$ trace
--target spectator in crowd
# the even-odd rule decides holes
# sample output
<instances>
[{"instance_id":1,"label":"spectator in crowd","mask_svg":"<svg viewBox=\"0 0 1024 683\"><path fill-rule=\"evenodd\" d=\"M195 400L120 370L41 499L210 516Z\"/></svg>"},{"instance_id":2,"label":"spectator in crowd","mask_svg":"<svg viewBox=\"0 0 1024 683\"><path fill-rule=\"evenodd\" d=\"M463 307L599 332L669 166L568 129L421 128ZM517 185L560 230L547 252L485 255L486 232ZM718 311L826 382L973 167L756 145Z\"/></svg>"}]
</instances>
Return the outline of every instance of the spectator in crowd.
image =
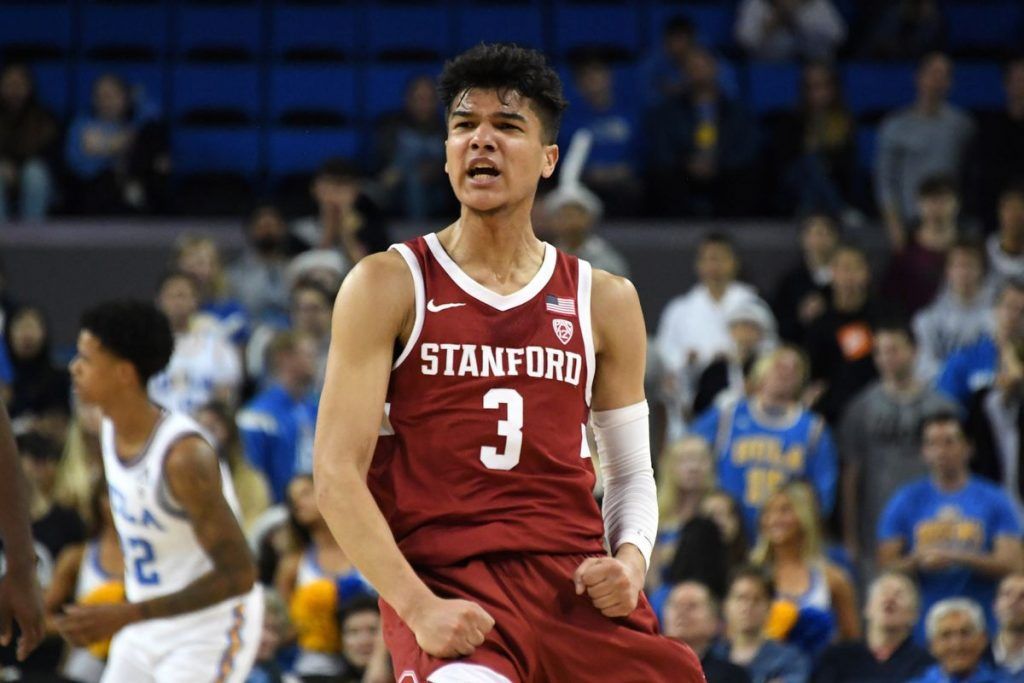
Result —
<instances>
[{"instance_id":1,"label":"spectator in crowd","mask_svg":"<svg viewBox=\"0 0 1024 683\"><path fill-rule=\"evenodd\" d=\"M931 176L923 181L918 190L918 209L919 221L909 240L899 245L894 245L895 253L891 256L881 289L882 296L900 306L905 315L911 316L932 302L939 290L948 253L957 237L957 222L960 205L958 192L952 178L945 176Z\"/></svg>"},{"instance_id":2,"label":"spectator in crowd","mask_svg":"<svg viewBox=\"0 0 1024 683\"><path fill-rule=\"evenodd\" d=\"M728 564L727 551L719 528L714 521L701 513L701 505L705 497L714 489L715 477L714 458L705 440L698 436L687 436L669 445L659 460L659 530L648 576L652 588L657 589L660 583L667 586L686 580L695 580L707 585L717 597L724 595ZM652 603L657 604L664 596L652 592Z\"/></svg>"},{"instance_id":3,"label":"spectator in crowd","mask_svg":"<svg viewBox=\"0 0 1024 683\"><path fill-rule=\"evenodd\" d=\"M832 58L846 37L846 24L831 0L743 0L739 7L735 33L737 41L754 60L785 61L800 59L825 60Z\"/></svg>"},{"instance_id":4,"label":"spectator in crowd","mask_svg":"<svg viewBox=\"0 0 1024 683\"><path fill-rule=\"evenodd\" d=\"M669 99L651 114L647 168L647 183L654 209L660 214L677 215L684 213L705 217L747 215L755 204L757 183L755 178L759 139L756 121L741 102L726 95L718 84L718 60L704 48L695 47L690 50L687 60L689 86L685 95Z\"/></svg>"},{"instance_id":5,"label":"spectator in crowd","mask_svg":"<svg viewBox=\"0 0 1024 683\"><path fill-rule=\"evenodd\" d=\"M700 514L712 520L718 528L723 542L726 547L726 563L729 571L725 572L726 577L733 569L747 563L749 554L749 546L747 533L744 527L743 511L738 500L723 490L714 490L707 494L704 498L699 509Z\"/></svg>"},{"instance_id":6,"label":"spectator in crowd","mask_svg":"<svg viewBox=\"0 0 1024 683\"><path fill-rule=\"evenodd\" d=\"M945 683L951 681L966 683L1008 683L1009 678L989 665L983 658L987 645L985 618L977 603L967 598L947 598L934 605L927 613L927 636L930 650L937 663L909 683Z\"/></svg>"},{"instance_id":7,"label":"spectator in crowd","mask_svg":"<svg viewBox=\"0 0 1024 683\"><path fill-rule=\"evenodd\" d=\"M991 273L990 278L997 288L1009 278L1024 278L1024 181L1006 187L1000 195L998 207L998 231L987 238L986 247Z\"/></svg>"},{"instance_id":8,"label":"spectator in crowd","mask_svg":"<svg viewBox=\"0 0 1024 683\"><path fill-rule=\"evenodd\" d=\"M1024 179L1024 57L1019 57L1008 62L1004 68L1004 86L1006 97L1005 109L985 117L980 128L980 154L982 203L983 215L987 222L995 212L996 202L999 192L1013 183Z\"/></svg>"},{"instance_id":9,"label":"spectator in crowd","mask_svg":"<svg viewBox=\"0 0 1024 683\"><path fill-rule=\"evenodd\" d=\"M897 490L909 481L925 476L928 470L921 459L918 426L925 416L956 409L952 401L915 377L915 339L911 330L899 321L882 321L874 330L875 342L872 357L880 375L851 401L842 417L839 446L843 464L843 526L845 545L851 557L858 558L863 577L872 576L878 520L886 504Z\"/></svg>"},{"instance_id":10,"label":"spectator in crowd","mask_svg":"<svg viewBox=\"0 0 1024 683\"><path fill-rule=\"evenodd\" d=\"M0 224L9 221L13 214L10 208L10 200L17 199L18 216L25 221L37 221L45 218L53 198L52 157L61 132L54 115L36 100L34 81L28 67L18 63L9 63L0 72Z\"/></svg>"},{"instance_id":11,"label":"spectator in crowd","mask_svg":"<svg viewBox=\"0 0 1024 683\"><path fill-rule=\"evenodd\" d=\"M600 197L611 216L637 215L641 207L642 189L638 151L640 144L638 132L640 112L636 98L617 96L612 68L603 60L595 57L584 60L575 67L573 75L574 96L562 122L560 137L565 143L563 149L567 150L577 131L586 131L590 137L590 145L580 180Z\"/></svg>"},{"instance_id":12,"label":"spectator in crowd","mask_svg":"<svg viewBox=\"0 0 1024 683\"><path fill-rule=\"evenodd\" d=\"M1021 439L1024 422L1022 403L1024 396L1024 347L1017 345L1005 345L1000 349L994 381L990 385L972 393L968 403L966 430L973 447L970 465L973 472L1000 486L1015 508L1018 518L1024 520L1024 471L1021 466Z\"/></svg>"},{"instance_id":13,"label":"spectator in crowd","mask_svg":"<svg viewBox=\"0 0 1024 683\"><path fill-rule=\"evenodd\" d=\"M670 435L678 436L679 422L684 411L690 412L695 382L701 372L716 356L727 354L731 344L725 316L727 311L744 301L756 296L752 287L736 280L739 264L732 241L723 233L709 233L702 238L697 249L695 268L699 282L688 293L672 298L663 311L657 333L657 345L665 379L666 402L669 407Z\"/></svg>"},{"instance_id":14,"label":"spectator in crowd","mask_svg":"<svg viewBox=\"0 0 1024 683\"><path fill-rule=\"evenodd\" d=\"M171 166L167 131L156 119L156 113L137 90L134 97L127 82L116 75L109 73L101 76L93 83L91 112L79 115L71 124L66 137L65 162L70 173L69 202L76 211L92 214L108 214L132 211L160 211L167 206L167 184Z\"/></svg>"},{"instance_id":15,"label":"spectator in crowd","mask_svg":"<svg viewBox=\"0 0 1024 683\"><path fill-rule=\"evenodd\" d=\"M885 222L890 242L897 250L906 241L906 223L918 217L917 190L927 177L940 174L954 178L958 185L964 186L962 170L966 164L975 133L975 125L969 114L948 103L947 98L952 84L953 66L951 60L942 53L930 53L921 60L916 76L917 96L913 105L888 115L880 127L876 160L875 185L878 205Z\"/></svg>"},{"instance_id":16,"label":"spectator in crowd","mask_svg":"<svg viewBox=\"0 0 1024 683\"><path fill-rule=\"evenodd\" d=\"M800 99L797 109L783 114L779 120L773 137L775 166L781 174L786 197L791 198L787 208L803 213L814 211L826 212L858 224L864 220L851 206L857 179L856 124L844 101L838 74L835 68L826 63L816 62L803 67Z\"/></svg>"},{"instance_id":17,"label":"spectator in crowd","mask_svg":"<svg viewBox=\"0 0 1024 683\"><path fill-rule=\"evenodd\" d=\"M774 587L771 580L757 567L748 566L739 568L731 577L724 607L726 639L716 644L714 648L715 654L745 669L753 683L806 683L810 676L810 662L800 650L790 645L766 639L764 628L774 596Z\"/></svg>"},{"instance_id":18,"label":"spectator in crowd","mask_svg":"<svg viewBox=\"0 0 1024 683\"><path fill-rule=\"evenodd\" d=\"M758 359L777 345L776 325L770 309L760 298L754 297L738 304L726 312L727 325L733 344L726 355L716 357L699 376L693 406L693 413L698 416L713 405L724 405L746 397L748 380Z\"/></svg>"},{"instance_id":19,"label":"spectator in crowd","mask_svg":"<svg viewBox=\"0 0 1024 683\"><path fill-rule=\"evenodd\" d=\"M97 481L94 485L90 503L89 536L85 543L66 546L57 559L52 581L45 597L46 612L53 616L59 615L67 603L98 604L123 602L125 598L123 581L124 563L118 534L114 524L106 482ZM70 648L61 669L63 679L79 683L100 683L110 642L106 640L83 648Z\"/></svg>"},{"instance_id":20,"label":"spectator in crowd","mask_svg":"<svg viewBox=\"0 0 1024 683\"><path fill-rule=\"evenodd\" d=\"M966 596L991 609L998 580L1018 568L1022 559L1020 521L1010 500L996 485L971 475L968 466L970 443L956 414L947 412L926 416L921 423L922 454L930 476L909 483L897 491L883 512L878 531L878 561L883 568L908 572L917 576L921 587L923 608L926 612L941 600L954 596ZM919 624L918 639L923 635Z\"/></svg>"},{"instance_id":21,"label":"spectator in crowd","mask_svg":"<svg viewBox=\"0 0 1024 683\"><path fill-rule=\"evenodd\" d=\"M754 371L754 394L726 407L713 407L695 422L694 432L704 437L712 446L718 462L719 486L742 502L746 529L757 530L757 520L763 506L776 491L794 479L811 480L825 514L830 513L834 504L837 484L837 455L830 431L820 416L803 407L799 399L807 377L806 359L798 348L783 345L760 361Z\"/></svg>"},{"instance_id":22,"label":"spectator in crowd","mask_svg":"<svg viewBox=\"0 0 1024 683\"><path fill-rule=\"evenodd\" d=\"M7 405L11 418L16 421L23 419L34 424L34 428L51 434L54 438L63 439L70 411L70 379L66 369L57 367L52 360L48 323L41 309L33 306L26 306L17 310L8 323L6 338L10 360L14 374L12 399Z\"/></svg>"},{"instance_id":23,"label":"spectator in crowd","mask_svg":"<svg viewBox=\"0 0 1024 683\"><path fill-rule=\"evenodd\" d=\"M316 349L314 340L299 332L283 332L276 336L268 348L267 355L273 381L264 391L257 395L237 413L237 423L241 434L244 452L248 461L266 476L276 503L284 501L288 484L296 474L311 472L313 439L317 410L317 398L312 392L316 369Z\"/></svg>"},{"instance_id":24,"label":"spectator in crowd","mask_svg":"<svg viewBox=\"0 0 1024 683\"><path fill-rule=\"evenodd\" d=\"M228 284L221 260L220 249L212 237L206 234L188 233L179 238L175 245L175 251L170 265L171 269L183 272L191 276L199 288L200 311L217 320L221 329L221 334L237 345L243 345L250 331L248 316L240 301L228 296Z\"/></svg>"},{"instance_id":25,"label":"spectator in crowd","mask_svg":"<svg viewBox=\"0 0 1024 683\"><path fill-rule=\"evenodd\" d=\"M295 683L295 679L286 673L279 656L282 645L293 637L287 613L287 608L275 590L264 590L265 606L259 644L254 665L245 683Z\"/></svg>"},{"instance_id":26,"label":"spectator in crowd","mask_svg":"<svg viewBox=\"0 0 1024 683\"><path fill-rule=\"evenodd\" d=\"M826 310L827 302L831 297L830 289L832 277L831 262L839 242L839 232L835 220L828 214L816 212L806 215L801 222L801 261L783 274L776 285L772 302L772 307L778 323L780 337L787 342L798 344L802 343L812 322Z\"/></svg>"},{"instance_id":27,"label":"spectator in crowd","mask_svg":"<svg viewBox=\"0 0 1024 683\"><path fill-rule=\"evenodd\" d=\"M993 308L993 333L982 336L978 341L955 352L947 359L937 382L937 387L964 406L968 406L971 394L990 385L995 377L1000 354L1010 353L1024 341L1024 280L1010 279L1003 283Z\"/></svg>"},{"instance_id":28,"label":"spectator in crowd","mask_svg":"<svg viewBox=\"0 0 1024 683\"><path fill-rule=\"evenodd\" d=\"M336 615L339 603L344 599L367 592L368 586L334 539L316 505L311 474L298 474L287 486L287 496L294 551L281 559L275 579L275 587L287 605L297 634L299 653L294 666L294 672L304 678L338 676L344 669L340 628Z\"/></svg>"},{"instance_id":29,"label":"spectator in crowd","mask_svg":"<svg viewBox=\"0 0 1024 683\"><path fill-rule=\"evenodd\" d=\"M237 405L243 377L239 353L219 332L218 326L209 319L199 314L199 287L191 277L181 272L171 272L163 277L158 287L157 306L167 317L175 337L174 351L167 367L151 379L148 388L152 400L165 408L190 414L215 399L223 401L229 405Z\"/></svg>"},{"instance_id":30,"label":"spectator in crowd","mask_svg":"<svg viewBox=\"0 0 1024 683\"><path fill-rule=\"evenodd\" d=\"M252 211L244 226L246 241L246 250L228 269L229 289L230 295L242 303L253 322L284 317L288 306L288 291L285 285L284 274L290 258L305 250L306 246L300 239L291 234L279 209L271 204L263 204Z\"/></svg>"},{"instance_id":31,"label":"spectator in crowd","mask_svg":"<svg viewBox=\"0 0 1024 683\"><path fill-rule=\"evenodd\" d=\"M393 211L409 219L420 220L442 214L451 206L452 197L448 179L443 170L445 149L446 127L433 76L424 74L412 78L406 87L403 105L400 110L383 116L377 127L375 144L378 172L377 179L389 198L389 205Z\"/></svg>"},{"instance_id":32,"label":"spectator in crowd","mask_svg":"<svg viewBox=\"0 0 1024 683\"><path fill-rule=\"evenodd\" d=\"M998 626L991 643L990 654L991 661L1014 681L1021 680L1024 673L1024 573L1018 570L1003 578L998 587L994 607Z\"/></svg>"},{"instance_id":33,"label":"spectator in crowd","mask_svg":"<svg viewBox=\"0 0 1024 683\"><path fill-rule=\"evenodd\" d=\"M595 224L602 218L603 206L601 200L581 184L559 185L546 195L543 202L547 227L552 232L557 248L590 262L592 266L623 277L629 277L629 266L622 254L606 240L593 232Z\"/></svg>"},{"instance_id":34,"label":"spectator in crowd","mask_svg":"<svg viewBox=\"0 0 1024 683\"><path fill-rule=\"evenodd\" d=\"M744 669L715 654L712 649L716 639L721 633L721 620L719 606L711 592L706 586L694 581L686 581L674 587L668 597L662 631L665 636L687 643L700 658L707 683L750 683L751 679Z\"/></svg>"},{"instance_id":35,"label":"spectator in crowd","mask_svg":"<svg viewBox=\"0 0 1024 683\"><path fill-rule=\"evenodd\" d=\"M834 639L848 640L861 636L854 587L845 572L826 558L820 527L820 511L813 488L803 481L791 481L769 497L761 512L758 543L751 553L752 562L772 576L776 596L771 617L766 627L768 636L790 642L814 659Z\"/></svg>"},{"instance_id":36,"label":"spectator in crowd","mask_svg":"<svg viewBox=\"0 0 1024 683\"><path fill-rule=\"evenodd\" d=\"M269 486L265 476L247 461L242 450L241 439L235 420L235 413L231 407L221 401L215 401L199 408L195 415L197 421L213 439L213 444L221 461L227 464L236 496L238 500L243 529L250 529L253 524L270 506L271 496Z\"/></svg>"},{"instance_id":37,"label":"spectator in crowd","mask_svg":"<svg viewBox=\"0 0 1024 683\"><path fill-rule=\"evenodd\" d=\"M836 643L829 646L820 656L813 680L817 683L902 683L924 672L933 662L927 651L912 641L912 633L918 620L920 599L916 585L906 574L895 572L885 572L872 581L868 589L868 597L864 612L867 629L866 639Z\"/></svg>"},{"instance_id":38,"label":"spectator in crowd","mask_svg":"<svg viewBox=\"0 0 1024 683\"><path fill-rule=\"evenodd\" d=\"M294 224L294 232L316 250L330 250L337 253L342 260L342 276L366 255L386 250L390 243L386 221L381 209L364 188L363 173L351 160L333 156L322 163L312 181L310 192L317 205L317 215L299 220Z\"/></svg>"},{"instance_id":39,"label":"spectator in crowd","mask_svg":"<svg viewBox=\"0 0 1024 683\"><path fill-rule=\"evenodd\" d=\"M73 401L71 421L64 440L63 452L59 462L54 487L54 498L59 504L76 510L83 517L89 516L92 504L92 494L94 486L98 481L103 481L103 464L99 433L101 426L102 414L97 407L83 403L77 399Z\"/></svg>"},{"instance_id":40,"label":"spectator in crowd","mask_svg":"<svg viewBox=\"0 0 1024 683\"><path fill-rule=\"evenodd\" d=\"M641 92L641 99L646 109L654 108L667 100L684 94L690 85L686 66L691 50L700 46L696 28L689 17L682 15L672 16L663 26L661 41L641 63L639 77ZM719 85L723 93L731 97L737 97L740 91L735 71L726 61L719 61Z\"/></svg>"},{"instance_id":41,"label":"spectator in crowd","mask_svg":"<svg viewBox=\"0 0 1024 683\"><path fill-rule=\"evenodd\" d=\"M287 329L292 329L307 335L313 340L316 346L316 374L314 386L314 393L319 394L322 387L326 369L327 352L329 344L334 297L337 287L329 290L318 280L304 277L297 281L292 288L289 320L290 326L286 327L272 323L263 324L255 329L246 351L246 365L249 376L262 382L266 379L266 349L276 334ZM302 256L310 256L313 252L308 252Z\"/></svg>"},{"instance_id":42,"label":"spectator in crowd","mask_svg":"<svg viewBox=\"0 0 1024 683\"><path fill-rule=\"evenodd\" d=\"M368 674L372 674L371 669L380 669L383 662L384 674L389 674L389 659L381 637L381 627L380 610L377 599L369 596L359 596L343 601L338 610L341 634L342 654L345 666L338 683L376 683L376 679L368 679ZM394 676L390 676L386 680L390 681Z\"/></svg>"},{"instance_id":43,"label":"spectator in crowd","mask_svg":"<svg viewBox=\"0 0 1024 683\"><path fill-rule=\"evenodd\" d=\"M870 294L870 271L867 256L860 248L847 244L837 248L833 254L831 297L825 310L811 325L804 343L810 358L812 376L815 381L811 392L820 396L814 405L831 424L836 424L847 402L877 376L872 358L873 342L872 328L885 313L882 307Z\"/></svg>"},{"instance_id":44,"label":"spectator in crowd","mask_svg":"<svg viewBox=\"0 0 1024 683\"><path fill-rule=\"evenodd\" d=\"M899 0L895 2L887 2L881 13L869 30L860 52L864 58L879 60L904 60L919 59L928 53L942 50L945 43L945 23L937 0Z\"/></svg>"},{"instance_id":45,"label":"spectator in crowd","mask_svg":"<svg viewBox=\"0 0 1024 683\"><path fill-rule=\"evenodd\" d=\"M24 472L32 535L35 547L37 576L44 595L51 585L56 560L66 547L84 542L86 535L82 520L75 511L56 503L53 497L55 480L60 454L58 446L49 439L37 433L30 432L16 437L17 448ZM50 636L24 662L16 663L14 642L0 648L0 669L20 671L24 680L52 680L56 675L63 650L63 641L58 637Z\"/></svg>"},{"instance_id":46,"label":"spectator in crowd","mask_svg":"<svg viewBox=\"0 0 1024 683\"><path fill-rule=\"evenodd\" d=\"M939 287L939 295L931 305L918 312L913 318L913 327L918 343L918 376L929 381L935 378L947 358L955 352L975 343L992 329L992 291L985 281L985 254L982 245L972 238L960 238L951 246L946 259L944 283Z\"/></svg>"}]
</instances>

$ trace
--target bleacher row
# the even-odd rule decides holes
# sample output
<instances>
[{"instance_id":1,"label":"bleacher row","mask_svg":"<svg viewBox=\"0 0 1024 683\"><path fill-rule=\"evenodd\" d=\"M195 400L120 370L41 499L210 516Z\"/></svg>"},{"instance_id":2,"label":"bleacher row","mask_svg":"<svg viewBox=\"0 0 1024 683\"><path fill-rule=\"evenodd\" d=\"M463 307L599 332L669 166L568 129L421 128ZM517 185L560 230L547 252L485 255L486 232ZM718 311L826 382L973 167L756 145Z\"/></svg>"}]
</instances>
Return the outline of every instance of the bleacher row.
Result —
<instances>
[{"instance_id":1,"label":"bleacher row","mask_svg":"<svg viewBox=\"0 0 1024 683\"><path fill-rule=\"evenodd\" d=\"M681 14L692 18L704 43L735 56L732 35L736 2L671 3L652 0L637 3L523 2L512 5L475 2L317 4L277 2L100 1L52 2L44 1L0 3L0 53L6 58L22 58L33 62L41 99L59 114L69 118L89 105L91 83L100 74L111 70L141 88L146 99L160 107L171 126L175 164L179 174L228 171L256 179L266 171L271 180L307 171L328 155L365 156L371 123L383 112L398 108L408 79L422 73L437 73L444 58L480 41L506 40L543 49L563 67L578 51L597 47L617 61L618 82L627 98L636 84L637 61L657 45L665 20ZM1014 0L943 2L953 53L972 55L1021 46L1024 3ZM868 124L861 132L861 158L865 165L871 157L876 119L885 111L910 102L914 64L851 62L841 67L849 107ZM746 99L760 116L794 105L800 74L797 65L752 64L739 68ZM1002 103L1001 70L995 61L959 62L953 101L973 109L994 109ZM837 3L853 23L857 3L848 0Z\"/></svg>"}]
</instances>

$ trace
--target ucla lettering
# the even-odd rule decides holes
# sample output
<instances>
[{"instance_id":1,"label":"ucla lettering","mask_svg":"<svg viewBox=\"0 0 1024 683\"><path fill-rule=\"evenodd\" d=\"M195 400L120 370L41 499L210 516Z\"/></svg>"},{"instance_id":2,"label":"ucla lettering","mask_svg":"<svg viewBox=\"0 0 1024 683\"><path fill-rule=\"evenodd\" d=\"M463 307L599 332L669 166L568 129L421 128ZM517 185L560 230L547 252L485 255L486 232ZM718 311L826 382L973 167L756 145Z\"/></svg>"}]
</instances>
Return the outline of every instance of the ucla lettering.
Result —
<instances>
[{"instance_id":1,"label":"ucla lettering","mask_svg":"<svg viewBox=\"0 0 1024 683\"><path fill-rule=\"evenodd\" d=\"M164 528L149 510L144 508L140 512L135 512L128 509L127 499L122 493L112 486L109 486L109 493L110 503L113 514L128 523L137 526L154 529L165 532Z\"/></svg>"},{"instance_id":2,"label":"ucla lettering","mask_svg":"<svg viewBox=\"0 0 1024 683\"><path fill-rule=\"evenodd\" d=\"M575 386L579 386L584 361L579 354L561 349L538 346L518 348L493 347L488 345L436 343L423 343L420 347L421 373L426 376L491 377L509 377L522 376L559 381Z\"/></svg>"}]
</instances>

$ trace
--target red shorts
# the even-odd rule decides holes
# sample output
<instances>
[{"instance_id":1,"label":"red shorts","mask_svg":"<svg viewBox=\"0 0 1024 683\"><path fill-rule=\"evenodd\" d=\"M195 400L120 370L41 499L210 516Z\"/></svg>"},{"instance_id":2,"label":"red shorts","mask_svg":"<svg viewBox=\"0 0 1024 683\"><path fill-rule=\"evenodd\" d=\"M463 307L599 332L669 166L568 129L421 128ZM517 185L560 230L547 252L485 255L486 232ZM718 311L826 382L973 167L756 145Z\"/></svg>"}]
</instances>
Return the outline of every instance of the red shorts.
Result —
<instances>
[{"instance_id":1,"label":"red shorts","mask_svg":"<svg viewBox=\"0 0 1024 683\"><path fill-rule=\"evenodd\" d=\"M387 604L381 600L384 636L392 657L397 679L402 683L425 683L434 671L455 661L487 667L516 683L587 683L591 681L622 683L704 683L704 678L699 660L688 646L659 635L656 617L643 594L637 607L629 617L611 619L600 614L587 595L576 595L572 576L587 555L512 555L472 560L464 564L447 567L417 569L419 575L439 597L466 599L480 604L495 620L495 626L472 655L454 660L438 659L421 651L412 632Z\"/></svg>"}]
</instances>

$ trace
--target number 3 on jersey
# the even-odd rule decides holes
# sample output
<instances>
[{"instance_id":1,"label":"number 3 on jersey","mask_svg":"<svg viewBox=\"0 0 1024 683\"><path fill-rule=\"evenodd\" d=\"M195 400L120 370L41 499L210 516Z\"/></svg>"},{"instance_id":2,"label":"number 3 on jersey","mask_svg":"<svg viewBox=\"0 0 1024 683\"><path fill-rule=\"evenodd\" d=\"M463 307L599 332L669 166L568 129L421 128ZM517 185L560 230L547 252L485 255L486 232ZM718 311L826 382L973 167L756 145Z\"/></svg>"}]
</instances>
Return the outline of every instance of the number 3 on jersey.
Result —
<instances>
[{"instance_id":1,"label":"number 3 on jersey","mask_svg":"<svg viewBox=\"0 0 1024 683\"><path fill-rule=\"evenodd\" d=\"M492 446L482 446L479 458L487 468L495 470L511 470L519 463L522 446L523 406L522 396L514 389L496 388L488 391L483 397L483 408L490 410L498 410L503 406L507 408L506 419L498 421L497 426L498 435L506 437L505 451L499 452Z\"/></svg>"}]
</instances>

